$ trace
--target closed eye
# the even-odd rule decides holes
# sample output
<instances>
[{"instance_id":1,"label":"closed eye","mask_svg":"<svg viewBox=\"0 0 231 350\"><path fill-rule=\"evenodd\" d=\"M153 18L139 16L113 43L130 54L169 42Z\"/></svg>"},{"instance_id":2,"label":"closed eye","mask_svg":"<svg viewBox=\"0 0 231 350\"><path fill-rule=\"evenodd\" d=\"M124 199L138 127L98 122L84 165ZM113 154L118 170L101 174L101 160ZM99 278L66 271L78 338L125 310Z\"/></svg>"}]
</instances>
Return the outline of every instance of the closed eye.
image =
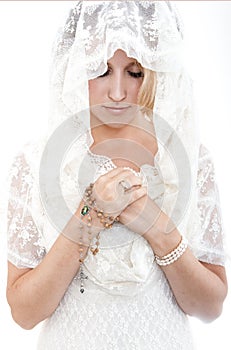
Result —
<instances>
[{"instance_id":1,"label":"closed eye","mask_svg":"<svg viewBox=\"0 0 231 350\"><path fill-rule=\"evenodd\" d=\"M144 75L142 71L136 72L128 71L128 72L131 77L138 78L144 77Z\"/></svg>"},{"instance_id":2,"label":"closed eye","mask_svg":"<svg viewBox=\"0 0 231 350\"><path fill-rule=\"evenodd\" d=\"M129 71L129 70L127 71L130 76L134 78L140 78L144 77L144 73L141 71L137 72ZM110 74L110 70L109 68L106 72L99 76L97 77L99 78L108 76Z\"/></svg>"}]
</instances>

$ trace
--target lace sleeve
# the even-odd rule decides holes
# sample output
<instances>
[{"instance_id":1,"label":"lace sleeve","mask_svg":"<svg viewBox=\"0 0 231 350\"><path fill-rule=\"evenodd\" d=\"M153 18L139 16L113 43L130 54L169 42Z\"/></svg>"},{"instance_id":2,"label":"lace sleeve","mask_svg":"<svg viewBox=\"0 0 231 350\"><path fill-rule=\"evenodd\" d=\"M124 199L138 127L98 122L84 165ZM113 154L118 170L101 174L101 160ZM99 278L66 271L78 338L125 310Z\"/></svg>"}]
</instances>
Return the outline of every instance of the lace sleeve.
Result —
<instances>
[{"instance_id":1,"label":"lace sleeve","mask_svg":"<svg viewBox=\"0 0 231 350\"><path fill-rule=\"evenodd\" d=\"M198 205L201 222L201 232L196 240L197 242L195 250L194 248L194 253L199 260L205 262L220 265L225 265L224 236L220 206L219 195L217 185L215 179L214 165L211 156L206 148L201 144L200 150L197 182L198 192Z\"/></svg>"},{"instance_id":2,"label":"lace sleeve","mask_svg":"<svg viewBox=\"0 0 231 350\"><path fill-rule=\"evenodd\" d=\"M8 227L8 234L7 238L8 246L8 260L19 268L33 268L39 264L45 254L45 250L42 236L37 227L32 217L31 211L32 203L32 194L33 177L29 166L23 153L20 153L15 159L12 165L9 176L10 176L10 188L7 217Z\"/></svg>"}]
</instances>

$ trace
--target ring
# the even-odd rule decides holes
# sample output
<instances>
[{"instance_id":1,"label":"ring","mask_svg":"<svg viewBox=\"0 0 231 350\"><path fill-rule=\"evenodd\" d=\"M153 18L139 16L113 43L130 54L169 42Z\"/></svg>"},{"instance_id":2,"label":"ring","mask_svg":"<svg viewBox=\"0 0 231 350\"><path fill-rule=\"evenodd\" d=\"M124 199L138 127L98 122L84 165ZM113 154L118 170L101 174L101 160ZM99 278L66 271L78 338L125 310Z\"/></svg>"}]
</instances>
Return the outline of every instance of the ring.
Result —
<instances>
[{"instance_id":1,"label":"ring","mask_svg":"<svg viewBox=\"0 0 231 350\"><path fill-rule=\"evenodd\" d=\"M131 187L129 183L125 180L122 180L118 183L123 187L124 191L124 192L129 190Z\"/></svg>"}]
</instances>

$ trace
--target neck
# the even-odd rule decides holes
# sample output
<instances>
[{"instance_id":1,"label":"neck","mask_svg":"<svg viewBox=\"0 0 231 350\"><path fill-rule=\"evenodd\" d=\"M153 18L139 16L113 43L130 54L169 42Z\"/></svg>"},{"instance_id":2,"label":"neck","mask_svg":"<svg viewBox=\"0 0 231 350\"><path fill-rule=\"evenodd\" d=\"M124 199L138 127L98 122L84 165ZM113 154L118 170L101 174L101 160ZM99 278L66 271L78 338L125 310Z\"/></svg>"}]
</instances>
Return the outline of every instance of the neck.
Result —
<instances>
[{"instance_id":1,"label":"neck","mask_svg":"<svg viewBox=\"0 0 231 350\"><path fill-rule=\"evenodd\" d=\"M143 115L142 115L131 123L133 124L126 125L122 125L121 127L113 127L109 125L101 123L93 117L91 117L91 128L92 136L94 140L94 144L97 144L103 141L111 139L121 139L138 140L137 137L139 134L139 139L140 141L144 138L141 136L155 138L155 133L153 124L145 119Z\"/></svg>"},{"instance_id":2,"label":"neck","mask_svg":"<svg viewBox=\"0 0 231 350\"><path fill-rule=\"evenodd\" d=\"M91 147L93 153L104 155L112 159L117 166L128 166L138 171L142 164L148 164L153 165L153 159L158 149L158 147L155 135L153 124L149 122L143 117L140 122L134 123L118 128L112 128L105 124L101 124L91 123L91 130L94 141Z\"/></svg>"}]
</instances>

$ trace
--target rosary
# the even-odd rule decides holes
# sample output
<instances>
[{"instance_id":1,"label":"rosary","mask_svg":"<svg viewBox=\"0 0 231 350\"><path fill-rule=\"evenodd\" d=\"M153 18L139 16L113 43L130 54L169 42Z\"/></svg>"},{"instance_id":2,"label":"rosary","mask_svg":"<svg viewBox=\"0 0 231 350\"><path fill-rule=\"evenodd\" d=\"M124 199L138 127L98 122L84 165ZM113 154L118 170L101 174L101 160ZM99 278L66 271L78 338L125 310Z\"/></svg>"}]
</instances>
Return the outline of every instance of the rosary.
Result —
<instances>
[{"instance_id":1,"label":"rosary","mask_svg":"<svg viewBox=\"0 0 231 350\"><path fill-rule=\"evenodd\" d=\"M119 217L113 217L105 213L101 210L96 207L95 201L92 197L93 184L91 183L86 189L84 193L84 205L80 212L82 221L87 215L87 231L89 240L91 241L91 236L92 218L89 211L93 210L96 212L97 216L100 220L100 221L106 229L110 229L115 221L119 221ZM84 274L82 263L83 265L83 229L84 227L82 222L79 227L81 234L79 244L79 252L80 272L78 278L76 278L80 280L80 292L84 294L84 280L89 278ZM96 255L99 251L99 243L100 233L98 233L96 237L96 247L89 246L93 255Z\"/></svg>"}]
</instances>

